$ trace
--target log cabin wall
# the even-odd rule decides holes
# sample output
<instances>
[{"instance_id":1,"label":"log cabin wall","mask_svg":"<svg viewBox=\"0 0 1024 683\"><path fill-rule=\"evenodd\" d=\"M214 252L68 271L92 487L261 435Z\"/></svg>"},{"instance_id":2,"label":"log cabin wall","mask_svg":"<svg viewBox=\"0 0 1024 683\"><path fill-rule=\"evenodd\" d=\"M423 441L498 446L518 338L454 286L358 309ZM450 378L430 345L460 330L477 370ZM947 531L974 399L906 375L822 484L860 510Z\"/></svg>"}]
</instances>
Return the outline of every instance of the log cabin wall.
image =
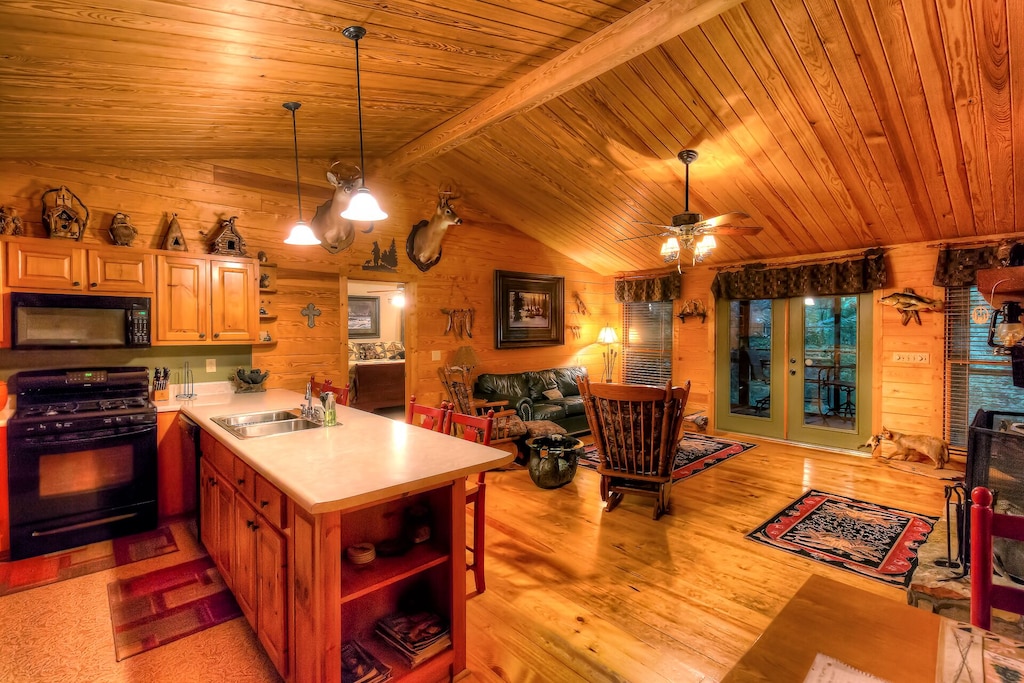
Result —
<instances>
[{"instance_id":1,"label":"log cabin wall","mask_svg":"<svg viewBox=\"0 0 1024 683\"><path fill-rule=\"evenodd\" d=\"M224 219L234 216L250 257L263 250L277 267L275 293L260 296L277 319L260 327L272 333L272 343L253 346L252 365L272 372L268 385L301 390L311 374L334 377L336 383L347 374L347 310L345 296L347 279L408 283L408 307L406 315L407 390L424 402L437 403L443 391L436 371L461 345L471 344L481 361L475 372L505 372L580 364L598 378L602 371L601 347L595 343L599 329L608 322L617 325L619 313L612 294L612 278L600 276L507 225L495 223L468 198L454 203L467 224L451 228L445 238L441 263L422 274L405 255L405 240L412 225L434 213L439 179L411 177L390 186L369 176L367 183L391 216L367 235L357 231L353 246L335 255L318 247L293 247L281 243L297 216L293 161L247 160L208 162L119 161L115 162L0 162L0 205L13 206L24 219L27 236L45 238L39 199L45 190L65 185L80 197L91 213L82 244L110 244L107 232L114 213L125 212L139 233L133 247L162 248L171 214L175 212L190 253L207 253L206 238ZM493 272L497 269L565 276L566 324L580 326L579 340L567 329L563 346L508 350L494 349ZM303 217L309 222L318 204L332 196L324 175L328 162L302 161ZM446 319L440 308L473 308L476 314L472 339L445 334ZM366 270L375 240L382 252L395 240L398 256L397 273ZM300 311L311 302L321 312L311 329ZM571 294L578 291L590 314L577 315ZM192 347L200 356L211 357L217 346ZM197 381L227 378L222 366L217 377L197 377ZM75 362L91 362L89 351ZM16 359L6 374L19 370Z\"/></svg>"}]
</instances>

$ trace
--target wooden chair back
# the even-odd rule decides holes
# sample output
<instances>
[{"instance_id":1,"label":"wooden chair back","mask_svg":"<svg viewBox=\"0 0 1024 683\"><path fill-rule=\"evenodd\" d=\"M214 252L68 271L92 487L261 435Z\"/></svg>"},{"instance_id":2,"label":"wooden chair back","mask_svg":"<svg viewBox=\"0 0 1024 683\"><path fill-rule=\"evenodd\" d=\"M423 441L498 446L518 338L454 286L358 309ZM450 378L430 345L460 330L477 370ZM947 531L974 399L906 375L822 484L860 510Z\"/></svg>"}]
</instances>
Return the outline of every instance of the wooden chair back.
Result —
<instances>
[{"instance_id":1,"label":"wooden chair back","mask_svg":"<svg viewBox=\"0 0 1024 683\"><path fill-rule=\"evenodd\" d=\"M971 494L973 504L971 508L971 554L970 583L971 587L970 620L972 625L991 630L991 610L995 608L1024 615L1024 588L993 583L993 556L994 538L1003 538L1015 541L1024 541L1024 516L997 513L993 511L993 494L987 487L975 487Z\"/></svg>"},{"instance_id":2,"label":"wooden chair back","mask_svg":"<svg viewBox=\"0 0 1024 683\"><path fill-rule=\"evenodd\" d=\"M336 405L340 405L349 406L349 401L350 387L348 383L343 387L334 386L333 382L330 378L326 378L321 382L317 380L315 374L310 377L313 398L318 398L324 393L330 392L335 394Z\"/></svg>"},{"instance_id":3,"label":"wooden chair back","mask_svg":"<svg viewBox=\"0 0 1024 683\"><path fill-rule=\"evenodd\" d=\"M591 384L587 377L581 377L578 382L587 418L599 459L598 471L601 476L601 494L608 512L618 505L624 493L635 493L656 498L654 518L658 518L668 509L673 467L682 425L683 412L689 395L690 383L674 388L669 381L665 387L597 383Z\"/></svg>"},{"instance_id":4,"label":"wooden chair back","mask_svg":"<svg viewBox=\"0 0 1024 683\"><path fill-rule=\"evenodd\" d=\"M439 407L432 407L416 403L414 394L410 399L406 419L406 423L435 431L447 433L449 429L448 418L450 411L446 403Z\"/></svg>"},{"instance_id":5,"label":"wooden chair back","mask_svg":"<svg viewBox=\"0 0 1024 683\"><path fill-rule=\"evenodd\" d=\"M477 442L483 445L491 445L491 440L494 421L494 413L491 409L486 416L475 416L453 410L449 416L449 427L453 436Z\"/></svg>"}]
</instances>

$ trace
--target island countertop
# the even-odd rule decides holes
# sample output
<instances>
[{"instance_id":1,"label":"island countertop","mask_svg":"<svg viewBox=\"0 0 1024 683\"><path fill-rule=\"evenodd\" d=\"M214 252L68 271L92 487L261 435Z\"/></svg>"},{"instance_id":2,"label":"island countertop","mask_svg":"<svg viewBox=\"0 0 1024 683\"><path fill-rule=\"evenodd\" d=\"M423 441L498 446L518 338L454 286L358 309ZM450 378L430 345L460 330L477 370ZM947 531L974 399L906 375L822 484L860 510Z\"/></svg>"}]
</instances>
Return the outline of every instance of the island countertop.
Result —
<instances>
[{"instance_id":1,"label":"island countertop","mask_svg":"<svg viewBox=\"0 0 1024 683\"><path fill-rule=\"evenodd\" d=\"M272 389L265 392L233 395L229 402L210 405L191 405L186 400L180 410L305 510L317 514L350 508L418 490L507 464L514 457L506 451L480 445L344 406L337 407L338 425L258 438L239 439L212 421L214 417L261 411L297 408L304 403L302 395L288 390Z\"/></svg>"}]
</instances>

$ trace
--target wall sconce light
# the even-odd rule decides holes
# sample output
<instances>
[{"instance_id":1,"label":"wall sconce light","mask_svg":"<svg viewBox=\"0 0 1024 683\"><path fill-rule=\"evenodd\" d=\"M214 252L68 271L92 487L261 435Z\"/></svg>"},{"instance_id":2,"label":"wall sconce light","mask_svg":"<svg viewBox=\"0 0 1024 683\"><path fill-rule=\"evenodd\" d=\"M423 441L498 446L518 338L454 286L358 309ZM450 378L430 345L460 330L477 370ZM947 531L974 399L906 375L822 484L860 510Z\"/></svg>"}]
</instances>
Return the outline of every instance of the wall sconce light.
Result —
<instances>
[{"instance_id":1,"label":"wall sconce light","mask_svg":"<svg viewBox=\"0 0 1024 683\"><path fill-rule=\"evenodd\" d=\"M606 325L599 333L597 342L606 346L606 350L603 352L604 368L604 383L612 383L614 365L618 352L611 346L619 340L614 329L610 325Z\"/></svg>"},{"instance_id":2,"label":"wall sconce light","mask_svg":"<svg viewBox=\"0 0 1024 683\"><path fill-rule=\"evenodd\" d=\"M293 125L293 141L295 161L296 183L298 206L298 220L292 228L288 237L284 241L287 245L311 246L320 244L320 240L315 236L308 224L302 219L301 196L301 190L297 143L296 110L302 106L300 102L286 102L282 106L291 112Z\"/></svg>"},{"instance_id":3,"label":"wall sconce light","mask_svg":"<svg viewBox=\"0 0 1024 683\"><path fill-rule=\"evenodd\" d=\"M365 186L366 167L364 157L363 132L361 108L361 90L359 60L359 42L366 34L365 28L358 26L350 26L342 30L343 35L355 43L358 124L359 130L360 156L360 186L353 195L348 208L340 214L344 218L355 221L377 221L386 219L388 215L381 209L377 201Z\"/></svg>"}]
</instances>

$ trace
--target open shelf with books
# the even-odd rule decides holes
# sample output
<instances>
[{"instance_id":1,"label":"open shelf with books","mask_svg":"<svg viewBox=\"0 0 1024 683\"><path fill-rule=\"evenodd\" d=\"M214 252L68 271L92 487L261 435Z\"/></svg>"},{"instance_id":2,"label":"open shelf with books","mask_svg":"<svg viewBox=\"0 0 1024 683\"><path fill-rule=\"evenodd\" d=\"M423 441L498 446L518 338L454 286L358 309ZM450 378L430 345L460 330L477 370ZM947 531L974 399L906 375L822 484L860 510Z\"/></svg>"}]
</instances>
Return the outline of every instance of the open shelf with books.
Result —
<instances>
[{"instance_id":1,"label":"open shelf with books","mask_svg":"<svg viewBox=\"0 0 1024 683\"><path fill-rule=\"evenodd\" d=\"M461 575L462 594L458 595L454 587L458 582L452 567L462 567L461 543L453 544L453 520L456 510L464 516L464 507L457 505L452 484L448 484L342 513L340 531L342 554L350 547L372 544L377 555L370 561L359 565L346 558L341 562L339 602L342 643L354 642L368 654L368 661L379 660L380 668L366 662L357 663L355 670L369 673L368 683L374 678L373 669L389 669L391 681L430 681L444 679L454 668L463 668L464 645L457 651L453 643L464 643L464 571Z\"/></svg>"}]
</instances>

